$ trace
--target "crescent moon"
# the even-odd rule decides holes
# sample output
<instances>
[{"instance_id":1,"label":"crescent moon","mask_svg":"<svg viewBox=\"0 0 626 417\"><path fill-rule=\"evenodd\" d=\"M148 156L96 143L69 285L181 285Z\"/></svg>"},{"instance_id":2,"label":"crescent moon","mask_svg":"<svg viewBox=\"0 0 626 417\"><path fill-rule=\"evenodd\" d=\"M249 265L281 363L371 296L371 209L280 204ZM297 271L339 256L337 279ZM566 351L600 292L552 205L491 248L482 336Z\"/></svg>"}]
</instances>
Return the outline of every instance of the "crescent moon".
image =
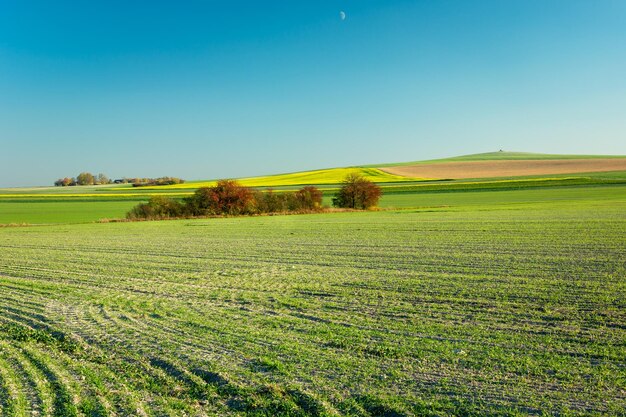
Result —
<instances>
[{"instance_id":1,"label":"crescent moon","mask_svg":"<svg viewBox=\"0 0 626 417\"><path fill-rule=\"evenodd\" d=\"M340 13L339 14L342 21L346 19L346 13L344 11L340 11Z\"/></svg>"}]
</instances>

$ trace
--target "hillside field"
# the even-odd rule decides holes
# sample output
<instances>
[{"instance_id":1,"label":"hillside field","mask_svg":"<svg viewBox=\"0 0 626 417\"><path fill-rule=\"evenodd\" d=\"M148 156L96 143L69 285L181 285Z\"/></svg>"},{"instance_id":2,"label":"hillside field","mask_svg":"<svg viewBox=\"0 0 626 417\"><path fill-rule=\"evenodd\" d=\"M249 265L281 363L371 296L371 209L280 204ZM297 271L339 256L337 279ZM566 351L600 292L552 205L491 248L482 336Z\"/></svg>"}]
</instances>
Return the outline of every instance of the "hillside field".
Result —
<instances>
[{"instance_id":1,"label":"hillside field","mask_svg":"<svg viewBox=\"0 0 626 417\"><path fill-rule=\"evenodd\" d=\"M277 187L311 185L318 185L339 184L349 174L353 173L362 175L365 178L375 183L408 182L424 180L422 178L418 178L407 175L397 175L386 172L376 168L370 168L351 167L347 168L334 168L273 175L237 179L242 185L250 187ZM215 185L216 181L193 181L180 184L158 187L144 187L150 189L195 189L201 187L207 187Z\"/></svg>"},{"instance_id":2,"label":"hillside field","mask_svg":"<svg viewBox=\"0 0 626 417\"><path fill-rule=\"evenodd\" d=\"M405 162L399 162L368 165L364 165L361 167L371 167L376 168L394 166L404 166L420 164L446 163L451 162L486 161L493 161L504 160L508 161L521 160L566 160L589 159L602 159L606 160L613 159L624 159L626 156L618 155L604 155L564 154L551 154L522 152L500 151L494 152L487 152L436 159Z\"/></svg>"},{"instance_id":3,"label":"hillside field","mask_svg":"<svg viewBox=\"0 0 626 417\"><path fill-rule=\"evenodd\" d=\"M626 159L574 159L552 160L502 160L458 162L447 162L386 167L381 169L390 174L405 176L423 176L433 178L465 179L472 178L517 177L521 176L542 175L567 174L620 171L626 170Z\"/></svg>"}]
</instances>

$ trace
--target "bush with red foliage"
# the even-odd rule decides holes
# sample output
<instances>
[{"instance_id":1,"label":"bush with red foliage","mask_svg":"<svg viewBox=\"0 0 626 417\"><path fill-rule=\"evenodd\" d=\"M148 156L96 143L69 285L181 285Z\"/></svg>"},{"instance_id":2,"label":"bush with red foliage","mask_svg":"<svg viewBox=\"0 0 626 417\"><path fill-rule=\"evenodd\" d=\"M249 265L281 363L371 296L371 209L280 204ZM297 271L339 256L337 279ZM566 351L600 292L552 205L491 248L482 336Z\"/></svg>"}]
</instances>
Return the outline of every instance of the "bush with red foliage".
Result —
<instances>
[{"instance_id":1,"label":"bush with red foliage","mask_svg":"<svg viewBox=\"0 0 626 417\"><path fill-rule=\"evenodd\" d=\"M275 192L271 189L263 192L250 189L233 180L219 180L215 186L199 188L191 197L184 199L183 203L163 197L154 197L147 203L140 204L132 209L127 215L127 219L161 219L179 217L190 217L216 215L246 215L268 213L306 212L322 210L322 192L312 186L306 186L295 192Z\"/></svg>"},{"instance_id":2,"label":"bush with red foliage","mask_svg":"<svg viewBox=\"0 0 626 417\"><path fill-rule=\"evenodd\" d=\"M250 189L233 180L219 180L215 186L211 187L205 187L198 189L192 197L186 203L191 215L236 215L251 214L256 211L254 195Z\"/></svg>"}]
</instances>

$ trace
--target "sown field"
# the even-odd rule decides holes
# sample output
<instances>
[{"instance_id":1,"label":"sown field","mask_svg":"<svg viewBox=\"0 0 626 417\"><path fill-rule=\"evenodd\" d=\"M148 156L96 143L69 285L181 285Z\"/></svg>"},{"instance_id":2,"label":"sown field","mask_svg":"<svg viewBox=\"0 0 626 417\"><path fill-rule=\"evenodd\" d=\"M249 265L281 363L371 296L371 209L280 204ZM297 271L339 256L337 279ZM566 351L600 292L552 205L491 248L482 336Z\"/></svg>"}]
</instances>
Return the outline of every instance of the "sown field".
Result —
<instances>
[{"instance_id":1,"label":"sown field","mask_svg":"<svg viewBox=\"0 0 626 417\"><path fill-rule=\"evenodd\" d=\"M147 222L0 228L0 416L206 415L334 415L379 416L626 415L626 197L621 187L597 187L563 200L552 199L546 190L525 190L526 202L496 201L508 191L430 194L448 196L474 195L485 203L427 210Z\"/></svg>"},{"instance_id":2,"label":"sown field","mask_svg":"<svg viewBox=\"0 0 626 417\"><path fill-rule=\"evenodd\" d=\"M503 160L435 163L384 167L380 169L393 175L418 177L461 179L476 178L511 177L537 175L572 174L579 173L615 171L621 171L626 170L626 158L615 158L613 159L573 159L551 160Z\"/></svg>"},{"instance_id":3,"label":"sown field","mask_svg":"<svg viewBox=\"0 0 626 417\"><path fill-rule=\"evenodd\" d=\"M212 182L190 182L181 186L133 188L127 185L60 188L45 187L0 190L0 225L40 224L26 227L0 227L0 416L254 415L449 416L595 415L626 416L626 176L626 171L565 175L506 177L482 180L426 181L396 176L374 168L358 168L383 186L382 212L211 219L131 223L91 223L100 219L121 218L132 206L157 194L179 199ZM244 185L288 190L303 184L321 185L327 205L340 180L355 167L246 179ZM551 163L540 154L534 162L509 155L510 163ZM592 158L562 158L573 163L588 163ZM467 160L498 158L471 154ZM622 163L617 159L595 159L602 163ZM450 164L442 160L428 166Z\"/></svg>"}]
</instances>

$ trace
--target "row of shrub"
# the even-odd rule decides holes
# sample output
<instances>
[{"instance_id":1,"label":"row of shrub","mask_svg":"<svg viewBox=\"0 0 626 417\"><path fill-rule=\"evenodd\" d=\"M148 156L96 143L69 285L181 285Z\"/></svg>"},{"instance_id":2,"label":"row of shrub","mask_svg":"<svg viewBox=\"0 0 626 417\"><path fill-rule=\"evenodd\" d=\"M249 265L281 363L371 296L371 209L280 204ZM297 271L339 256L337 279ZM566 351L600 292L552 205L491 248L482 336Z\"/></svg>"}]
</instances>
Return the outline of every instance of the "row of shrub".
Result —
<instances>
[{"instance_id":1,"label":"row of shrub","mask_svg":"<svg viewBox=\"0 0 626 417\"><path fill-rule=\"evenodd\" d=\"M275 192L271 190L263 192L250 189L232 180L221 180L213 187L204 187L199 189L191 196L179 201L163 196L152 197L149 202L140 204L134 207L126 216L130 219L159 219L185 217L194 217L218 215L245 215L288 212L305 212L318 211L322 209L322 193L316 187L310 186L304 187L296 192Z\"/></svg>"},{"instance_id":2,"label":"row of shrub","mask_svg":"<svg viewBox=\"0 0 626 417\"><path fill-rule=\"evenodd\" d=\"M126 183L132 183L133 187L152 186L168 185L181 184L185 182L184 180L176 177L162 177L158 178L126 178L122 180L122 182L126 181Z\"/></svg>"},{"instance_id":3,"label":"row of shrub","mask_svg":"<svg viewBox=\"0 0 626 417\"><path fill-rule=\"evenodd\" d=\"M244 215L297 212L310 212L323 210L322 201L322 192L314 186L306 186L295 192L277 192L269 190L263 192L246 187L233 180L219 180L215 186L199 188L192 196L179 201L163 196L152 197L149 202L136 205L127 215L127 219L159 219L221 215ZM333 199L333 206L355 209L367 209L375 207L381 195L381 188L359 175L349 175L344 181L343 185Z\"/></svg>"}]
</instances>

